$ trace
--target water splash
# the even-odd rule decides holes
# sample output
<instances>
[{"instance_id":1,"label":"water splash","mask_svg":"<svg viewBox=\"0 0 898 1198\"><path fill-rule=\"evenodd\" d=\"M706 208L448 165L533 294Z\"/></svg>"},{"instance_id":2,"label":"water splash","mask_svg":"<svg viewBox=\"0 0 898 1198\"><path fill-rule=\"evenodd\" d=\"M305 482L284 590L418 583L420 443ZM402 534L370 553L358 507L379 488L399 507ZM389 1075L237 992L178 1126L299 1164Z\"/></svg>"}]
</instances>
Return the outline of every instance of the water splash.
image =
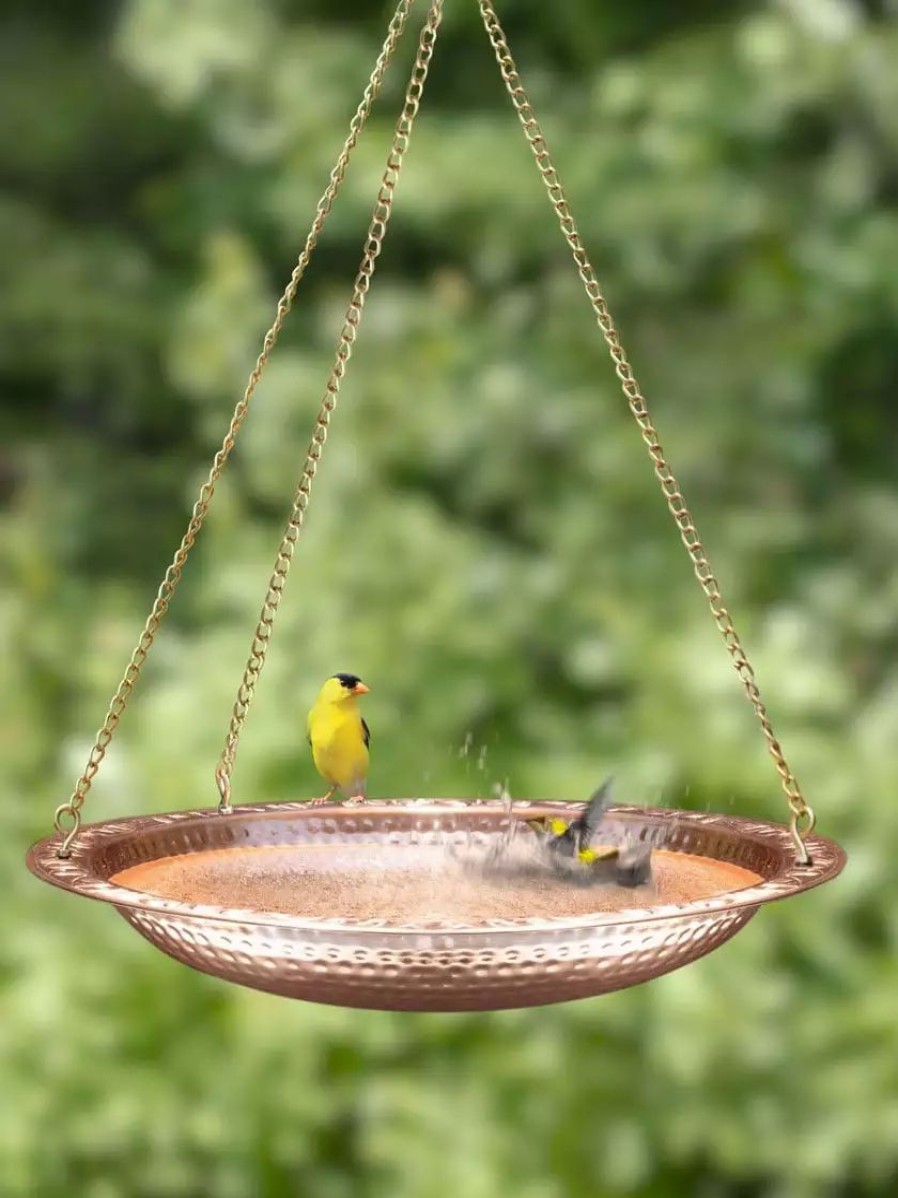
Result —
<instances>
[{"instance_id":1,"label":"water splash","mask_svg":"<svg viewBox=\"0 0 898 1198\"><path fill-rule=\"evenodd\" d=\"M458 751L458 755L459 759L468 757L473 745L473 734L470 730L465 733L464 740Z\"/></svg>"}]
</instances>

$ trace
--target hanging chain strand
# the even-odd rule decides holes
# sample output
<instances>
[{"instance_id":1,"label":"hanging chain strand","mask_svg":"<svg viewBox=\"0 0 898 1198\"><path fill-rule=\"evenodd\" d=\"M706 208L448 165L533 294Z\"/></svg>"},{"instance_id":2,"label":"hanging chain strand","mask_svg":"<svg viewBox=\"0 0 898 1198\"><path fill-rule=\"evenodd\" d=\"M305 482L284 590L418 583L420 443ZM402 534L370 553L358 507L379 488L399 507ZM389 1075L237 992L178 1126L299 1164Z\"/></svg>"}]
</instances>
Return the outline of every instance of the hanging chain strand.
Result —
<instances>
[{"instance_id":1,"label":"hanging chain strand","mask_svg":"<svg viewBox=\"0 0 898 1198\"><path fill-rule=\"evenodd\" d=\"M238 743L264 662L287 576L302 529L311 491L338 398L340 388L358 331L368 291L392 211L395 190L418 111L442 15L443 0L434 0L420 37L418 51L367 234L363 256L341 332L333 364L287 524L280 546L243 677L234 706L226 742L215 775L220 795L219 810L224 813L230 812L231 779Z\"/></svg>"},{"instance_id":2,"label":"hanging chain strand","mask_svg":"<svg viewBox=\"0 0 898 1198\"><path fill-rule=\"evenodd\" d=\"M504 81L536 161L541 176L584 285L628 403L649 452L656 475L683 542L693 562L694 570L748 697L756 713L791 811L790 831L799 864L808 865L810 860L805 841L815 826L815 814L804 798L773 730L751 666L740 641L673 471L667 462L645 400L635 378L573 218L538 121L522 83L491 0L478 0L480 11Z\"/></svg>"},{"instance_id":3,"label":"hanging chain strand","mask_svg":"<svg viewBox=\"0 0 898 1198\"><path fill-rule=\"evenodd\" d=\"M159 627L166 614L189 554L204 522L218 480L230 456L257 386L291 308L297 291L344 179L349 160L379 92L388 66L405 27L414 0L401 0L389 25L386 38L358 108L351 121L348 135L317 208L307 239L285 291L278 304L275 320L265 336L261 352L251 373L244 392L235 409L227 432L194 505L187 529L161 584L151 610L124 675L115 693L84 770L69 800L56 809L54 823L63 840L57 852L60 857L68 857L81 823L80 812L143 667Z\"/></svg>"}]
</instances>

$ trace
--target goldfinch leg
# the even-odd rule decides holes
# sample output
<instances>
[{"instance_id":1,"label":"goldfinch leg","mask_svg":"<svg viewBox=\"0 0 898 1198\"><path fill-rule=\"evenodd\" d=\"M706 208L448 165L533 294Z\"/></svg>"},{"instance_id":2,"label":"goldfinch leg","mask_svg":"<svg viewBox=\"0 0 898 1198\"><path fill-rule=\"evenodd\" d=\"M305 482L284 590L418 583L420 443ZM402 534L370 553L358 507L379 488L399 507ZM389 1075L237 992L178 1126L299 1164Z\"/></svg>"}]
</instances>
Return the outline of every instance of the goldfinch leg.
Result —
<instances>
[{"instance_id":1,"label":"goldfinch leg","mask_svg":"<svg viewBox=\"0 0 898 1198\"><path fill-rule=\"evenodd\" d=\"M309 803L310 806L319 806L328 804L331 800L337 786L332 786L325 796L312 799Z\"/></svg>"}]
</instances>

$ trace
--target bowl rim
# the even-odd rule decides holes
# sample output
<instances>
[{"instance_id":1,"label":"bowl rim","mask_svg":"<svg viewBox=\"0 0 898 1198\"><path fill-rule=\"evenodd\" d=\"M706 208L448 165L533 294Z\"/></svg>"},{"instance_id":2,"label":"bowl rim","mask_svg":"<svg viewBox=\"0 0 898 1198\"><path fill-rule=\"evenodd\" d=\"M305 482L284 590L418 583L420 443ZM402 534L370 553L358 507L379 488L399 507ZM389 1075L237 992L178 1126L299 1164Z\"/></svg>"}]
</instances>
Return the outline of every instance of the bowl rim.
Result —
<instances>
[{"instance_id":1,"label":"bowl rim","mask_svg":"<svg viewBox=\"0 0 898 1198\"><path fill-rule=\"evenodd\" d=\"M58 858L59 833L39 840L27 851L27 866L36 877L59 888L136 913L143 911L157 916L286 929L313 934L326 931L346 937L464 934L465 939L489 938L502 934L599 930L603 927L710 916L758 906L804 892L837 877L847 861L846 852L834 841L814 834L806 840L812 862L806 867L797 863L788 826L740 816L666 808L616 804L608 810L608 818L657 826L671 820L690 828L721 832L758 845L777 860L774 872L758 883L708 898L572 916L528 917L490 920L475 924L435 921L400 924L380 920L305 916L166 899L109 881L96 870L95 859L117 841L133 839L146 831L210 820L237 822L302 818L309 820L375 818L404 813L436 817L463 809L507 813L508 806L495 799L372 799L364 807L310 806L308 801L284 801L236 807L225 815L214 807L121 818L82 826L69 859ZM516 816L579 813L583 802L529 799L511 804ZM196 851L228 851L225 846ZM718 862L724 860L711 854L700 854Z\"/></svg>"}]
</instances>

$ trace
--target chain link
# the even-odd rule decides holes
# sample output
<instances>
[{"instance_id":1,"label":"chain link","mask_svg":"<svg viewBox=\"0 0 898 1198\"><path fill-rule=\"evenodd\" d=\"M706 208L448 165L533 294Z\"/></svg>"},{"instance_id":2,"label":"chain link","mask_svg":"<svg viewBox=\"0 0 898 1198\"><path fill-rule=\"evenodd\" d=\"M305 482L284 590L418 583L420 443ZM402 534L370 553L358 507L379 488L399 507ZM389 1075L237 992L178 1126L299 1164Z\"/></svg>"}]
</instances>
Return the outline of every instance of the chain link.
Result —
<instances>
[{"instance_id":1,"label":"chain link","mask_svg":"<svg viewBox=\"0 0 898 1198\"><path fill-rule=\"evenodd\" d=\"M773 730L751 666L740 641L673 471L667 462L648 408L624 351L604 297L569 208L542 130L527 96L491 0L478 0L480 11L504 81L529 144L606 343L625 396L647 448L664 495L698 579L748 697L756 713L791 811L790 830L799 864L808 865L810 861L805 841L816 823L813 811L805 800Z\"/></svg>"},{"instance_id":2,"label":"chain link","mask_svg":"<svg viewBox=\"0 0 898 1198\"><path fill-rule=\"evenodd\" d=\"M219 478L233 450L236 438L248 412L251 400L279 336L311 257L344 179L349 160L379 92L388 66L405 27L414 0L400 0L389 26L386 38L359 105L350 123L349 132L319 203L303 249L278 305L275 320L265 336L260 354L250 375L243 395L236 406L227 432L194 505L187 529L160 586L152 608L124 676L115 693L84 770L69 800L57 808L54 819L56 829L63 837L58 853L60 857L68 857L81 823L80 812L120 720L181 577L184 565L203 524Z\"/></svg>"},{"instance_id":3,"label":"chain link","mask_svg":"<svg viewBox=\"0 0 898 1198\"><path fill-rule=\"evenodd\" d=\"M287 524L280 546L243 677L234 706L226 742L215 773L220 796L219 809L224 813L230 811L231 778L238 743L265 659L273 627L296 546L302 529L312 487L337 401L340 387L357 335L365 302L392 210L395 190L420 104L442 14L443 0L434 0L420 37L417 55L370 223L360 267L342 328L333 364Z\"/></svg>"}]
</instances>

